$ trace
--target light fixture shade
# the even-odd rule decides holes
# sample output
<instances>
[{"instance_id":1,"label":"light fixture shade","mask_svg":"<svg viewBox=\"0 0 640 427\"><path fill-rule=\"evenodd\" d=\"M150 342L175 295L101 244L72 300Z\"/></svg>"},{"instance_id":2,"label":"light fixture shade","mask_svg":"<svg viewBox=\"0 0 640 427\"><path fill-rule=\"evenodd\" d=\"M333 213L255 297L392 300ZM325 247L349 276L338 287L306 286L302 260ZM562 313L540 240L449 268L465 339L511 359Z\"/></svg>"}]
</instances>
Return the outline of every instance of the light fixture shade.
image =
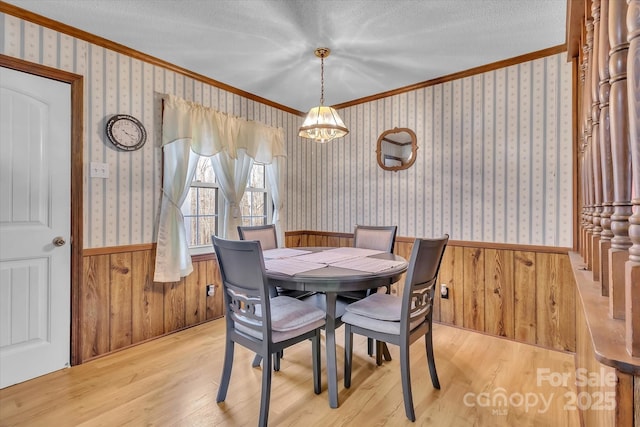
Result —
<instances>
[{"instance_id":1,"label":"light fixture shade","mask_svg":"<svg viewBox=\"0 0 640 427\"><path fill-rule=\"evenodd\" d=\"M331 107L321 105L316 107L311 108L299 130L299 136L311 139L321 143L325 143L337 138L347 135L349 131L335 109Z\"/></svg>"}]
</instances>

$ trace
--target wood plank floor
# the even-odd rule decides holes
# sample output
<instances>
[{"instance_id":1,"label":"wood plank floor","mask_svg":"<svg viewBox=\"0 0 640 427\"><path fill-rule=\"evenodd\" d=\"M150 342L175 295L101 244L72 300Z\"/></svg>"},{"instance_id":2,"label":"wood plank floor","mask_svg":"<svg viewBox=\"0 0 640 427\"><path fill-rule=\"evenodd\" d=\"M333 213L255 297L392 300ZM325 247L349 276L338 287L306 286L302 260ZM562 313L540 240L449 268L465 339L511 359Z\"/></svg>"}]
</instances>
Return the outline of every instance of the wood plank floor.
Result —
<instances>
[{"instance_id":1,"label":"wood plank floor","mask_svg":"<svg viewBox=\"0 0 640 427\"><path fill-rule=\"evenodd\" d=\"M522 344L444 325L434 325L435 358L442 388L435 391L430 382L423 341L413 344L411 354L413 392L417 419L414 425L404 415L397 347L389 346L394 360L377 367L374 360L366 355L366 340L355 335L354 369L351 389L345 389L342 382L343 344L343 327L338 331L339 394L340 408L329 409L325 375L322 394L314 395L311 379L310 343L302 343L285 351L281 372L274 373L269 421L272 426L408 426L412 425L453 426L579 426L578 412L563 409L567 401L565 394L576 392L571 380L565 387L551 387L548 381L539 381L538 369L546 369L550 373L568 373L572 378L576 368L573 355ZM231 383L226 402L219 404L215 402L222 363L224 340L224 320L220 319L83 364L0 390L0 426L249 426L257 424L260 396L261 368L251 368L252 353L237 345ZM507 397L506 405L499 406L500 397ZM324 367L324 342L322 362Z\"/></svg>"}]
</instances>

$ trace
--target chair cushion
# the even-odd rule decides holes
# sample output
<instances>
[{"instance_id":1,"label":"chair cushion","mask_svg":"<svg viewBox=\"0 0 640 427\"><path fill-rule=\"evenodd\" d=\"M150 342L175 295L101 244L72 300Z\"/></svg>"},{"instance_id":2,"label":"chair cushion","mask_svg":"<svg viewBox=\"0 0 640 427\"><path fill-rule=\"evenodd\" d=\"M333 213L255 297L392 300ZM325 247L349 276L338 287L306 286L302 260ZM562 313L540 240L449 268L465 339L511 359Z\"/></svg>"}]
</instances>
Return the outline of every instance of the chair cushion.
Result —
<instances>
[{"instance_id":1,"label":"chair cushion","mask_svg":"<svg viewBox=\"0 0 640 427\"><path fill-rule=\"evenodd\" d=\"M367 329L384 333L396 335L400 335L400 326L402 303L403 298L381 293L375 293L359 301L352 303L346 307L346 312L342 317L343 322ZM422 324L424 320L415 320L409 325L409 329L412 330Z\"/></svg>"},{"instance_id":2,"label":"chair cushion","mask_svg":"<svg viewBox=\"0 0 640 427\"><path fill-rule=\"evenodd\" d=\"M343 323L349 324L373 331L396 335L400 334L400 321L384 321L361 315L355 314L352 312L347 311L342 318Z\"/></svg>"},{"instance_id":3,"label":"chair cushion","mask_svg":"<svg viewBox=\"0 0 640 427\"><path fill-rule=\"evenodd\" d=\"M279 296L271 299L271 319L273 331L284 332L294 330L316 321L325 319L325 312L312 305L288 296Z\"/></svg>"},{"instance_id":4,"label":"chair cushion","mask_svg":"<svg viewBox=\"0 0 640 427\"><path fill-rule=\"evenodd\" d=\"M402 298L382 293L374 293L367 297L351 304L346 308L347 312L356 314L374 319L386 321L400 321L401 317Z\"/></svg>"},{"instance_id":5,"label":"chair cushion","mask_svg":"<svg viewBox=\"0 0 640 427\"><path fill-rule=\"evenodd\" d=\"M388 321L376 319L370 317L357 314L347 311L342 317L342 322L373 331L394 335L400 335L400 321ZM422 324L424 320L418 320L411 323L409 326L410 332Z\"/></svg>"},{"instance_id":6,"label":"chair cushion","mask_svg":"<svg viewBox=\"0 0 640 427\"><path fill-rule=\"evenodd\" d=\"M272 339L273 342L281 342L312 330L321 327L325 324L326 313L312 305L297 299L286 296L279 296L271 299ZM258 339L262 340L263 338L261 331L253 329L236 322L235 326L237 330ZM260 305L256 310L258 315L260 315Z\"/></svg>"}]
</instances>

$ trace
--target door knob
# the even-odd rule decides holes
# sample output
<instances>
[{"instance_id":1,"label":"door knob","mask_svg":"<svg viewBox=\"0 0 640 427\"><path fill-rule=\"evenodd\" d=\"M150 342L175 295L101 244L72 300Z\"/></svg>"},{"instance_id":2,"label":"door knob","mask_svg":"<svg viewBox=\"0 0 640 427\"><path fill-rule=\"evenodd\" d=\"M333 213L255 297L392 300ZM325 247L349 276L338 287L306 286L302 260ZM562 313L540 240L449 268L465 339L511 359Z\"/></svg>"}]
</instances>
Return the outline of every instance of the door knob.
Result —
<instances>
[{"instance_id":1,"label":"door knob","mask_svg":"<svg viewBox=\"0 0 640 427\"><path fill-rule=\"evenodd\" d=\"M60 236L54 238L52 243L56 246L59 247L65 245L66 242L64 238Z\"/></svg>"}]
</instances>

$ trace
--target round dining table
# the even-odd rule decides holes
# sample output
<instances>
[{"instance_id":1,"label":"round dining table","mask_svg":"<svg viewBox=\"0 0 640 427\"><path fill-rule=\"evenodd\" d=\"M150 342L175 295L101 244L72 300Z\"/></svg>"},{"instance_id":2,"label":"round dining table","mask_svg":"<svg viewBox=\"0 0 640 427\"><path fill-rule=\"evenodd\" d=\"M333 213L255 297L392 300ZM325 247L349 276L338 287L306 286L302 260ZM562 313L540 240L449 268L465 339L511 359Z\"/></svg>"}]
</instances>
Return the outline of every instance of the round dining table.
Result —
<instances>
[{"instance_id":1,"label":"round dining table","mask_svg":"<svg viewBox=\"0 0 640 427\"><path fill-rule=\"evenodd\" d=\"M292 290L306 291L316 293L309 298L316 305L321 306L326 312L326 323L325 327L326 339L326 355L328 392L330 408L338 408L336 344L335 337L335 329L342 324L340 319L344 311L344 307L338 308L338 292L364 290L386 286L399 280L401 276L407 269L407 261L400 256L390 253L379 253L368 257L384 260L401 261L399 265L374 273L328 265L324 267L291 275L268 270L266 272L270 285ZM296 249L314 252L332 249L327 247L306 247Z\"/></svg>"}]
</instances>

